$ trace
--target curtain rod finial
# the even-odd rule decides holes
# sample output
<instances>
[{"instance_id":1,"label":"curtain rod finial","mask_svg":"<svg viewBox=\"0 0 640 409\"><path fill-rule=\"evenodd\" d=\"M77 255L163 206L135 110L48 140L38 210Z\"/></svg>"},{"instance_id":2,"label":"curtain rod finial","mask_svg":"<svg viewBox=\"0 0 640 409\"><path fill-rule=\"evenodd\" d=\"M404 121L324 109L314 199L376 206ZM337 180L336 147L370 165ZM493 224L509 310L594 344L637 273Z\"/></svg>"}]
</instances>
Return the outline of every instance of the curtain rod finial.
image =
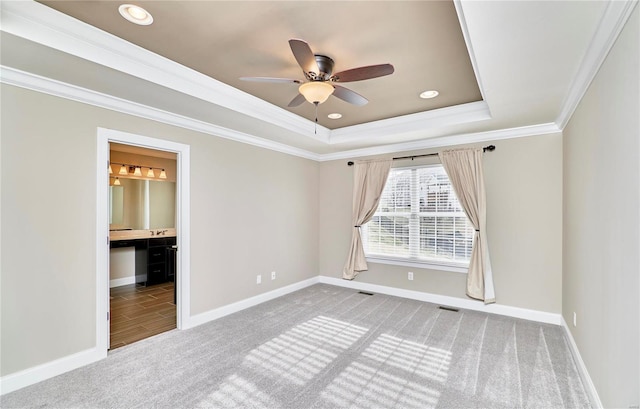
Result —
<instances>
[{"instance_id":1,"label":"curtain rod finial","mask_svg":"<svg viewBox=\"0 0 640 409\"><path fill-rule=\"evenodd\" d=\"M494 151L496 149L495 145L490 145L485 147L484 146L483 151Z\"/></svg>"},{"instance_id":2,"label":"curtain rod finial","mask_svg":"<svg viewBox=\"0 0 640 409\"><path fill-rule=\"evenodd\" d=\"M355 165L354 164L354 162L352 161L350 161L346 164L349 166Z\"/></svg>"}]
</instances>

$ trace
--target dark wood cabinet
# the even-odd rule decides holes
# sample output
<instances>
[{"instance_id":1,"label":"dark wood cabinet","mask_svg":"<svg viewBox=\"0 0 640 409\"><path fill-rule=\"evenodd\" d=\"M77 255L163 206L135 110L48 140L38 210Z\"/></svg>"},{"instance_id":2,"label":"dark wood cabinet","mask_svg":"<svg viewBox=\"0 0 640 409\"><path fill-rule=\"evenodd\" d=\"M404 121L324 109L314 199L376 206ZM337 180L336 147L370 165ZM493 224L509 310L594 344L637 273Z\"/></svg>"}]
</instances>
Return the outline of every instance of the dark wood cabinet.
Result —
<instances>
[{"instance_id":1,"label":"dark wood cabinet","mask_svg":"<svg viewBox=\"0 0 640 409\"><path fill-rule=\"evenodd\" d=\"M110 248L135 247L135 266L136 284L152 285L175 280L175 249L172 248L176 243L176 237L160 237L156 238L137 239L110 241Z\"/></svg>"},{"instance_id":2,"label":"dark wood cabinet","mask_svg":"<svg viewBox=\"0 0 640 409\"><path fill-rule=\"evenodd\" d=\"M166 282L171 280L168 274L168 266L170 254L168 250L172 248L172 246L176 244L176 237L170 237L168 238L158 238L148 239L147 262L147 285L151 285Z\"/></svg>"}]
</instances>

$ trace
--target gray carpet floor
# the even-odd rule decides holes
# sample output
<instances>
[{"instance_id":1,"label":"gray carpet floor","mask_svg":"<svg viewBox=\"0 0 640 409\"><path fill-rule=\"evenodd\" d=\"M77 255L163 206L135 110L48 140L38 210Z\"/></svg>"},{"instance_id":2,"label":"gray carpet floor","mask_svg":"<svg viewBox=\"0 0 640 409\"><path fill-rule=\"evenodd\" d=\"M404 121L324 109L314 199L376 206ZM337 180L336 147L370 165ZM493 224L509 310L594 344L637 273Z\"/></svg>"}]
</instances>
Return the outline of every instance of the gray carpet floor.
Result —
<instances>
[{"instance_id":1,"label":"gray carpet floor","mask_svg":"<svg viewBox=\"0 0 640 409\"><path fill-rule=\"evenodd\" d=\"M346 288L319 284L186 331L175 330L115 350L104 360L3 396L0 400L0 407L100 408L447 408L586 408L589 404L561 327L465 310L455 312L439 309L437 305L378 294L368 296Z\"/></svg>"}]
</instances>

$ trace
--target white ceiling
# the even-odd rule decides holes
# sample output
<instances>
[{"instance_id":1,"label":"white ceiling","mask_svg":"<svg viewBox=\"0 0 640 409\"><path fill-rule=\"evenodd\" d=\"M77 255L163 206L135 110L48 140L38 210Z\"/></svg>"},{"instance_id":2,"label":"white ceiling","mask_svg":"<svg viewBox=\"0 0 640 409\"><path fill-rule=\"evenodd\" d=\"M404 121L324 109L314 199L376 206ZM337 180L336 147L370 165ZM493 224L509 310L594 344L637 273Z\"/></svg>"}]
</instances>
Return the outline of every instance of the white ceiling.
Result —
<instances>
[{"instance_id":1,"label":"white ceiling","mask_svg":"<svg viewBox=\"0 0 640 409\"><path fill-rule=\"evenodd\" d=\"M175 124L200 131L318 160L323 160L555 132L563 128L636 3L616 1L454 1L458 21L454 25L463 35L482 100L416 112L349 126L315 127L307 113L298 113L281 108L290 100L288 95L283 104L275 103L281 92L262 94L258 97L232 87L209 76L81 22L41 4L30 1L2 1L2 77L2 82L39 90ZM286 30L289 26L269 17L253 35L259 36L266 31L280 31L282 38L306 38L317 52L333 51L344 56L345 66L335 67L339 70L355 66L390 62L402 67L401 54L394 54L397 61L384 61L384 49L376 56L361 60L344 49L356 49L358 55L368 55L380 42L373 42L361 47L346 47L338 40L324 44L320 40L316 49L311 39L318 39L318 33ZM378 24L354 19L349 27L333 27L334 37L359 35L357 44L366 41L367 33L378 33ZM402 38L403 25L418 24L415 19L392 18L394 1L385 2L390 22L385 22L384 31L393 38ZM237 76L250 75L279 76L280 72L271 66L247 73L243 62ZM278 59L287 59L288 45L273 42L265 48L278 54ZM239 42L230 37L224 42L236 52ZM378 91L367 87L371 101L379 99ZM402 82L403 72L397 69L393 76ZM163 2L178 7L191 2ZM306 3L311 11L320 2ZM375 84L381 78L361 82ZM339 11L340 2L330 2ZM447 43L441 39L434 47Z\"/></svg>"}]
</instances>

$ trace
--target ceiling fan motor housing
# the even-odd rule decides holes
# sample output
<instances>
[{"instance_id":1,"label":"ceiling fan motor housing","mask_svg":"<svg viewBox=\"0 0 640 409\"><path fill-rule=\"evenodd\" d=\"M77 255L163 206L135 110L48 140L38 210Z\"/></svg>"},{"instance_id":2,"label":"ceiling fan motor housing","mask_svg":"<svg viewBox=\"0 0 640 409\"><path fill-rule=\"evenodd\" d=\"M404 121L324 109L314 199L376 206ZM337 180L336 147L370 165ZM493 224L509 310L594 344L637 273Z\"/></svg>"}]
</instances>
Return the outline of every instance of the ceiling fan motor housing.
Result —
<instances>
[{"instance_id":1,"label":"ceiling fan motor housing","mask_svg":"<svg viewBox=\"0 0 640 409\"><path fill-rule=\"evenodd\" d=\"M311 72L305 74L309 80L314 81L328 81L330 78L333 71L334 63L333 59L327 56L323 55L315 54L314 56L319 70L319 74Z\"/></svg>"}]
</instances>

